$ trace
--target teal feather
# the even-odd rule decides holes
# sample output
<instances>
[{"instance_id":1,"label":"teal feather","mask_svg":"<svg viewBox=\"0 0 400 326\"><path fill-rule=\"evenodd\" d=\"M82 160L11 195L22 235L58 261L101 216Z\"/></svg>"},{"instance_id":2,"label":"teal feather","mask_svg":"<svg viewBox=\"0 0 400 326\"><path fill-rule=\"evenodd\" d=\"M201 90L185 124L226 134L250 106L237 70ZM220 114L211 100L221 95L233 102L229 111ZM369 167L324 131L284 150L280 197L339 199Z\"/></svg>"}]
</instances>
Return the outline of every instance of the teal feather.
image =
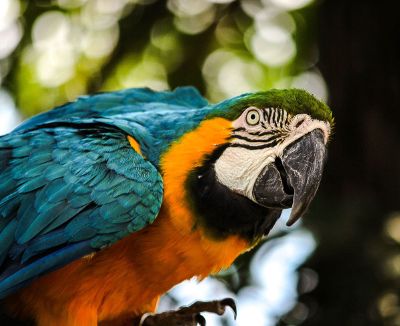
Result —
<instances>
[{"instance_id":1,"label":"teal feather","mask_svg":"<svg viewBox=\"0 0 400 326\"><path fill-rule=\"evenodd\" d=\"M13 158L23 158L29 156L32 151L32 148L29 146L21 146L13 148L12 153Z\"/></svg>"},{"instance_id":2,"label":"teal feather","mask_svg":"<svg viewBox=\"0 0 400 326\"><path fill-rule=\"evenodd\" d=\"M31 155L28 159L26 166L27 167L31 166L35 166L39 164L46 163L52 160L52 157L51 152L47 151L40 152L39 150L39 152L35 152L35 155Z\"/></svg>"},{"instance_id":3,"label":"teal feather","mask_svg":"<svg viewBox=\"0 0 400 326\"><path fill-rule=\"evenodd\" d=\"M0 203L3 202L4 198L9 196L10 192L15 186L16 182L12 177L12 173L9 172L7 168L6 170L3 170L3 172L0 171L2 178L0 178Z\"/></svg>"},{"instance_id":4,"label":"teal feather","mask_svg":"<svg viewBox=\"0 0 400 326\"><path fill-rule=\"evenodd\" d=\"M41 176L38 176L40 177L30 179L24 182L21 182L21 184L19 188L18 187L18 192L22 194L22 193L26 193L31 192L46 185L47 181Z\"/></svg>"},{"instance_id":5,"label":"teal feather","mask_svg":"<svg viewBox=\"0 0 400 326\"><path fill-rule=\"evenodd\" d=\"M49 206L46 210L42 210L42 212L38 212L39 214L35 216L31 223L27 224L22 234L17 237L18 244L23 244L29 241L39 234L46 227L51 223L53 219L58 217L62 213L65 208L65 202L59 202L53 206Z\"/></svg>"},{"instance_id":6,"label":"teal feather","mask_svg":"<svg viewBox=\"0 0 400 326\"><path fill-rule=\"evenodd\" d=\"M66 184L63 179L55 179L57 180L51 182L49 187L47 187L46 191L47 201L50 203L56 203L66 199L68 195L72 190L74 186L73 184ZM40 207L39 209L39 213L41 211Z\"/></svg>"},{"instance_id":7,"label":"teal feather","mask_svg":"<svg viewBox=\"0 0 400 326\"><path fill-rule=\"evenodd\" d=\"M14 192L12 193L11 193L7 196L6 196L0 200L0 207L2 210L4 206L18 197L18 193Z\"/></svg>"},{"instance_id":8,"label":"teal feather","mask_svg":"<svg viewBox=\"0 0 400 326\"><path fill-rule=\"evenodd\" d=\"M3 248L0 252L0 265L3 264L4 260L6 259L8 250L9 250L12 245L13 244L15 231L18 223L17 220L13 219L3 228L2 229L0 233L0 248Z\"/></svg>"},{"instance_id":9,"label":"teal feather","mask_svg":"<svg viewBox=\"0 0 400 326\"><path fill-rule=\"evenodd\" d=\"M43 175L43 174L46 169L46 165L44 164L40 164L38 165L33 167L26 170L13 170L13 175L12 173L13 178L19 180L19 179L28 178L32 178L37 177Z\"/></svg>"},{"instance_id":10,"label":"teal feather","mask_svg":"<svg viewBox=\"0 0 400 326\"><path fill-rule=\"evenodd\" d=\"M44 252L50 248L57 247L63 244L68 241L64 231L60 231L58 232L54 232L48 235L39 237L32 242L30 244L28 247L26 247L21 258L21 262L24 263L31 258Z\"/></svg>"},{"instance_id":11,"label":"teal feather","mask_svg":"<svg viewBox=\"0 0 400 326\"><path fill-rule=\"evenodd\" d=\"M26 229L30 224L36 216L37 212L34 208L34 203L32 199L32 196L28 195L27 195L20 198L21 201L16 216L18 220L18 225L15 234L15 238L18 239L24 234Z\"/></svg>"},{"instance_id":12,"label":"teal feather","mask_svg":"<svg viewBox=\"0 0 400 326\"><path fill-rule=\"evenodd\" d=\"M72 208L79 208L83 207L87 205L94 200L92 198L87 194L80 194L79 196L75 195L78 193L75 193L72 198L68 199L69 206Z\"/></svg>"},{"instance_id":13,"label":"teal feather","mask_svg":"<svg viewBox=\"0 0 400 326\"><path fill-rule=\"evenodd\" d=\"M46 166L46 168L43 172L44 177L49 181L59 178L61 178L65 173L65 166L54 164L50 165L52 166Z\"/></svg>"},{"instance_id":14,"label":"teal feather","mask_svg":"<svg viewBox=\"0 0 400 326\"><path fill-rule=\"evenodd\" d=\"M22 265L21 268L10 275L6 275L1 281L0 288L1 297L5 297L13 293L32 279L33 275L40 275L54 270L61 266L65 265L65 261L72 261L91 252L88 241L83 241L83 242L72 244L55 251L50 255L39 258L26 266Z\"/></svg>"},{"instance_id":15,"label":"teal feather","mask_svg":"<svg viewBox=\"0 0 400 326\"><path fill-rule=\"evenodd\" d=\"M56 218L52 220L50 224L45 227L40 233L41 234L46 234L64 224L69 221L76 216L87 207L87 204L76 208L65 205L66 210L65 208Z\"/></svg>"}]
</instances>

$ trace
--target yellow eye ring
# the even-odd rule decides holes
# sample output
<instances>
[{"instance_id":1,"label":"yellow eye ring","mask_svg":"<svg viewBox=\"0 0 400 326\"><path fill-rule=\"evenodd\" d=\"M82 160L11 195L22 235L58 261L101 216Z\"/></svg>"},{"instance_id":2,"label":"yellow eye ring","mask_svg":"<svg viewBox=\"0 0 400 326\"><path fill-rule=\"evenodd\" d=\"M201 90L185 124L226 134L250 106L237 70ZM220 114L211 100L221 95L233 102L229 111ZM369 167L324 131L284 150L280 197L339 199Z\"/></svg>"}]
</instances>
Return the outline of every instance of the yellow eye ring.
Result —
<instances>
[{"instance_id":1,"label":"yellow eye ring","mask_svg":"<svg viewBox=\"0 0 400 326\"><path fill-rule=\"evenodd\" d=\"M249 110L246 115L246 120L247 124L253 126L259 123L260 119L260 115L258 111L254 109L250 110Z\"/></svg>"}]
</instances>

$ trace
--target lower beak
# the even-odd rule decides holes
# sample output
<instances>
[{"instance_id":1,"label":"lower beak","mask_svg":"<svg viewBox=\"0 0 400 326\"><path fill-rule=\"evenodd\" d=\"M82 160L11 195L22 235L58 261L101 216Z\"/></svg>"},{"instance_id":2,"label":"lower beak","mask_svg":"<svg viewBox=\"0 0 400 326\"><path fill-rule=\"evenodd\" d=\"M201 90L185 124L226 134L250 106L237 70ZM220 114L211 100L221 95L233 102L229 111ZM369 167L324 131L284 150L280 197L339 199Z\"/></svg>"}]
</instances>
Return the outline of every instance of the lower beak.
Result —
<instances>
[{"instance_id":1,"label":"lower beak","mask_svg":"<svg viewBox=\"0 0 400 326\"><path fill-rule=\"evenodd\" d=\"M253 194L256 201L261 205L272 208L287 208L292 207L292 211L287 224L289 226L296 222L299 218L303 216L307 210L318 189L321 178L326 157L326 149L323 132L316 128L285 148L281 157L278 157L275 162L266 166L259 175L255 183L253 190Z\"/></svg>"}]
</instances>

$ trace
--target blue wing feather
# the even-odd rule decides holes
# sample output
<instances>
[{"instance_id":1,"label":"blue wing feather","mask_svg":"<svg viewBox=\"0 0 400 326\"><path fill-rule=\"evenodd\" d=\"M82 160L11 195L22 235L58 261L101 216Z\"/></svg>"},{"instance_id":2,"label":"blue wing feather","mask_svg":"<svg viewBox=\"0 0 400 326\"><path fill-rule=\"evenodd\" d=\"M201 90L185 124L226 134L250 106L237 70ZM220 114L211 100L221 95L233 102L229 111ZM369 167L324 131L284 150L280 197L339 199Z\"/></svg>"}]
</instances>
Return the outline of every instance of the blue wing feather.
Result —
<instances>
[{"instance_id":1,"label":"blue wing feather","mask_svg":"<svg viewBox=\"0 0 400 326\"><path fill-rule=\"evenodd\" d=\"M194 87L178 87L172 92L167 91L163 92L156 92L148 88L143 88L127 89L116 92L108 93L100 93L90 96L85 96L79 97L77 101L65 104L50 111L43 113L32 118L21 125L16 130L24 130L38 125L44 123L48 123L52 121L58 121L62 117L65 121L72 118L86 119L91 118L95 119L119 115L135 113L161 111L173 108L173 110L184 110L188 108L203 108L209 104Z\"/></svg>"},{"instance_id":2,"label":"blue wing feather","mask_svg":"<svg viewBox=\"0 0 400 326\"><path fill-rule=\"evenodd\" d=\"M92 252L92 248L88 240L70 244L60 249L54 251L51 255L47 255L36 260L28 264L21 263L18 269L12 268L4 273L4 277L0 283L0 297L3 298L13 293L30 282L33 278L52 271L60 267L64 266L66 261L72 261L77 259Z\"/></svg>"},{"instance_id":3,"label":"blue wing feather","mask_svg":"<svg viewBox=\"0 0 400 326\"><path fill-rule=\"evenodd\" d=\"M0 298L5 297L37 276L64 265L78 258L112 244L123 237L144 227L155 219L162 201L162 179L154 166L131 148L125 133L118 129L108 126L60 125L58 126L34 129L16 133L0 138L0 161L4 168L0 173L0 185L5 195L0 201ZM32 151L22 150L21 147L30 147Z\"/></svg>"}]
</instances>

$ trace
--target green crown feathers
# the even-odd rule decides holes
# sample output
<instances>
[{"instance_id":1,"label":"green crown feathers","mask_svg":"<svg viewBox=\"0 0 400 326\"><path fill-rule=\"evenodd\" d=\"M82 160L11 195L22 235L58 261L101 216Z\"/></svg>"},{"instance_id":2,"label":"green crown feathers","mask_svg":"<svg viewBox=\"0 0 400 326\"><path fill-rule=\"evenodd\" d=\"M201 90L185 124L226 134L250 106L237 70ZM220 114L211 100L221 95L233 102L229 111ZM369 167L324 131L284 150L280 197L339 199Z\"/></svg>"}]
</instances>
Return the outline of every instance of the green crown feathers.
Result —
<instances>
[{"instance_id":1,"label":"green crown feathers","mask_svg":"<svg viewBox=\"0 0 400 326\"><path fill-rule=\"evenodd\" d=\"M243 110L250 106L254 106L260 108L265 108L272 107L284 109L290 114L294 115L299 114L309 114L312 118L328 122L332 125L334 121L330 108L324 103L306 91L299 89L273 89L265 92L249 93L241 95L219 103L215 105L212 111L207 117L210 118L220 116L230 120L234 120L239 117Z\"/></svg>"}]
</instances>

